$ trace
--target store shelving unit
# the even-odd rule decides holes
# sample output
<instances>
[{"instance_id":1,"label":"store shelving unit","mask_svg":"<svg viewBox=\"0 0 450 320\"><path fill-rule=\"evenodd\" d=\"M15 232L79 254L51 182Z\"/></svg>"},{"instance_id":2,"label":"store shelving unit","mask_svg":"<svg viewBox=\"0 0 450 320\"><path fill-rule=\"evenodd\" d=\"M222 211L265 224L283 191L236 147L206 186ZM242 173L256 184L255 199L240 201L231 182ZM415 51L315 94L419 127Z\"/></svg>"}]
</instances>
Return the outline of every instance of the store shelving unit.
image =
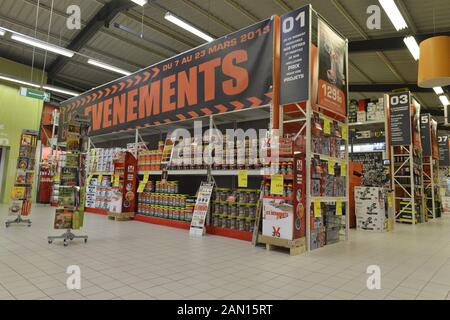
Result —
<instances>
[{"instance_id":1,"label":"store shelving unit","mask_svg":"<svg viewBox=\"0 0 450 320\"><path fill-rule=\"evenodd\" d=\"M413 145L405 146L393 147L392 156L393 187L394 185L396 211L395 216L397 222L402 222L414 224L427 221L423 208L423 190L422 167L422 158L419 150L415 149Z\"/></svg>"}]
</instances>

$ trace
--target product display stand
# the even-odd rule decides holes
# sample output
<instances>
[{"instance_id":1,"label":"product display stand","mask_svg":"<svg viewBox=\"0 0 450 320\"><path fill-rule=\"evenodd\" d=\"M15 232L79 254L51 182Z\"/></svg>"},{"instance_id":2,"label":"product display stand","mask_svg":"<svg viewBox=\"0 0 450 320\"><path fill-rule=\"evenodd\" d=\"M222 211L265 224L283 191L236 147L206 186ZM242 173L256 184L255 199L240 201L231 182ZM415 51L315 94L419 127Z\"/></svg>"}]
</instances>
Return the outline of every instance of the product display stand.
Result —
<instances>
[{"instance_id":1,"label":"product display stand","mask_svg":"<svg viewBox=\"0 0 450 320\"><path fill-rule=\"evenodd\" d=\"M12 199L9 208L10 215L16 215L16 219L4 222L7 228L13 224L26 224L29 228L31 225L31 219L23 219L22 216L27 216L31 213L32 195L32 189L34 177L35 156L38 137L38 131L23 130L21 136L19 154L17 165L16 175L14 185L11 194Z\"/></svg>"},{"instance_id":2,"label":"product display stand","mask_svg":"<svg viewBox=\"0 0 450 320\"><path fill-rule=\"evenodd\" d=\"M61 177L60 175L61 184L59 188L58 206L56 209L54 227L56 229L64 229L67 231L59 236L48 236L48 243L50 244L59 239L63 241L64 246L68 246L69 242L75 239L83 239L86 244L88 236L83 235L77 236L71 230L78 230L83 226L84 218L85 188L86 175L85 168L85 158L89 141L87 137L88 129L90 125L90 121L81 117L75 116L74 120L69 118L66 131L64 135L66 139L66 154L65 163L61 170Z\"/></svg>"}]
</instances>

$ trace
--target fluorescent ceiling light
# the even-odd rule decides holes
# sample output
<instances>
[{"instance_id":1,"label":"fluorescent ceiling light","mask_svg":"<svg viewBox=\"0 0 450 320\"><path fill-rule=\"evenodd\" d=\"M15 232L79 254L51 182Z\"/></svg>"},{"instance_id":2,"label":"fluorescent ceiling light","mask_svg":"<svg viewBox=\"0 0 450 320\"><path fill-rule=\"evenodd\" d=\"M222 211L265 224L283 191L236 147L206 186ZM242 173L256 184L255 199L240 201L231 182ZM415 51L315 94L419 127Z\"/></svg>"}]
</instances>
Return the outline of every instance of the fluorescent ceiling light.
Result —
<instances>
[{"instance_id":1,"label":"fluorescent ceiling light","mask_svg":"<svg viewBox=\"0 0 450 320\"><path fill-rule=\"evenodd\" d=\"M448 96L442 95L440 96L439 97L439 98L441 102L444 106L450 105L450 102L448 98L446 97Z\"/></svg>"},{"instance_id":2,"label":"fluorescent ceiling light","mask_svg":"<svg viewBox=\"0 0 450 320\"><path fill-rule=\"evenodd\" d=\"M89 64L94 65L101 68L112 71L117 73L122 74L127 76L131 74L131 72L115 67L99 61L91 59L89 59L88 62Z\"/></svg>"},{"instance_id":3,"label":"fluorescent ceiling light","mask_svg":"<svg viewBox=\"0 0 450 320\"><path fill-rule=\"evenodd\" d=\"M0 36L4 36L6 32L4 29L0 28Z\"/></svg>"},{"instance_id":4,"label":"fluorescent ceiling light","mask_svg":"<svg viewBox=\"0 0 450 320\"><path fill-rule=\"evenodd\" d=\"M420 56L420 50L419 46L416 41L414 37L410 36L404 38L404 42L408 48L410 52L416 61L419 60Z\"/></svg>"},{"instance_id":5,"label":"fluorescent ceiling light","mask_svg":"<svg viewBox=\"0 0 450 320\"><path fill-rule=\"evenodd\" d=\"M146 0L130 0L133 2L141 6L145 6L143 5L147 4L148 1Z\"/></svg>"},{"instance_id":6,"label":"fluorescent ceiling light","mask_svg":"<svg viewBox=\"0 0 450 320\"><path fill-rule=\"evenodd\" d=\"M13 40L36 47L56 53L70 58L74 56L74 52L70 50L51 44L34 38L29 37L16 34L13 34L11 37Z\"/></svg>"},{"instance_id":7,"label":"fluorescent ceiling light","mask_svg":"<svg viewBox=\"0 0 450 320\"><path fill-rule=\"evenodd\" d=\"M38 88L41 86L32 83L20 80L6 76L1 76L0 74L0 80L2 80L16 83L21 84L27 86Z\"/></svg>"},{"instance_id":8,"label":"fluorescent ceiling light","mask_svg":"<svg viewBox=\"0 0 450 320\"><path fill-rule=\"evenodd\" d=\"M379 2L383 8L385 12L391 21L397 31L408 28L407 24L397 6L394 1L395 0L379 0Z\"/></svg>"},{"instance_id":9,"label":"fluorescent ceiling light","mask_svg":"<svg viewBox=\"0 0 450 320\"><path fill-rule=\"evenodd\" d=\"M77 96L81 94L80 93L65 89L56 87L55 86L47 85L46 85L42 87L42 88L49 91L52 91L64 94L73 96Z\"/></svg>"},{"instance_id":10,"label":"fluorescent ceiling light","mask_svg":"<svg viewBox=\"0 0 450 320\"><path fill-rule=\"evenodd\" d=\"M215 39L212 37L200 30L190 24L186 22L174 15L170 12L166 12L165 19L192 33L201 38L209 42L211 42Z\"/></svg>"},{"instance_id":11,"label":"fluorescent ceiling light","mask_svg":"<svg viewBox=\"0 0 450 320\"><path fill-rule=\"evenodd\" d=\"M445 94L444 93L444 92L442 88L443 87L434 87L433 89L437 95Z\"/></svg>"}]
</instances>

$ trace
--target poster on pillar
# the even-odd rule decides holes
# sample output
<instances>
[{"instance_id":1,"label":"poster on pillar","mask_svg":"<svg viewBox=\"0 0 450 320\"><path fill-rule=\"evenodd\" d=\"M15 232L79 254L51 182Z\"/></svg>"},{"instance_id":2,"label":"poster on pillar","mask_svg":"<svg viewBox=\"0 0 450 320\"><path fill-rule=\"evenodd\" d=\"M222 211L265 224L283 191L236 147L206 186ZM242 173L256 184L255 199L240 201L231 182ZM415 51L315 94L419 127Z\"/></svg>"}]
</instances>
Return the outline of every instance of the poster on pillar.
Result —
<instances>
[{"instance_id":1,"label":"poster on pillar","mask_svg":"<svg viewBox=\"0 0 450 320\"><path fill-rule=\"evenodd\" d=\"M308 5L286 14L281 17L280 79L280 104L284 105L306 101L309 99L310 83L309 71L310 73L310 12L311 6Z\"/></svg>"},{"instance_id":2,"label":"poster on pillar","mask_svg":"<svg viewBox=\"0 0 450 320\"><path fill-rule=\"evenodd\" d=\"M318 50L319 54L318 73L318 89L317 104L341 115L346 117L347 103L347 93L346 62L347 42L337 34L323 21L319 18L318 23Z\"/></svg>"},{"instance_id":3,"label":"poster on pillar","mask_svg":"<svg viewBox=\"0 0 450 320\"><path fill-rule=\"evenodd\" d=\"M268 105L272 101L273 81L273 19L268 19L208 43L90 91L62 103L60 122L61 127L74 113L90 116L92 120L90 136L99 135L193 119L205 116Z\"/></svg>"},{"instance_id":4,"label":"poster on pillar","mask_svg":"<svg viewBox=\"0 0 450 320\"><path fill-rule=\"evenodd\" d=\"M450 138L449 140L450 135L449 135L448 131L440 131L439 130L437 140L438 138L439 152L439 166L442 167L446 167L450 166Z\"/></svg>"}]
</instances>

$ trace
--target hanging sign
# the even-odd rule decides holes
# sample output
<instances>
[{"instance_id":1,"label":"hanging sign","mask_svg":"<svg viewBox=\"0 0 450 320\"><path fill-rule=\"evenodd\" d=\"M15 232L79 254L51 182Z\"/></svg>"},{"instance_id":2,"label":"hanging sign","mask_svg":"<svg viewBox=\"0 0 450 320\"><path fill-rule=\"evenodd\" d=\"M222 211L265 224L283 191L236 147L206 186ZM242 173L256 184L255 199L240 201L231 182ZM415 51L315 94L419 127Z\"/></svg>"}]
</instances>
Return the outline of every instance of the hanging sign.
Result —
<instances>
[{"instance_id":1,"label":"hanging sign","mask_svg":"<svg viewBox=\"0 0 450 320\"><path fill-rule=\"evenodd\" d=\"M321 106L329 109L346 117L347 103L347 90L348 80L346 77L346 60L347 42L337 34L323 21L319 17L318 24L318 43L319 61L318 66L319 70L318 79L318 95L317 104Z\"/></svg>"},{"instance_id":2,"label":"hanging sign","mask_svg":"<svg viewBox=\"0 0 450 320\"><path fill-rule=\"evenodd\" d=\"M432 155L432 151L431 130L431 118L430 114L422 114L420 120L420 129L422 146L422 150L423 156L427 156L428 157Z\"/></svg>"},{"instance_id":3,"label":"hanging sign","mask_svg":"<svg viewBox=\"0 0 450 320\"><path fill-rule=\"evenodd\" d=\"M439 166L443 167L450 166L450 142L449 135L447 131L439 131L438 134L438 138L437 136L439 147Z\"/></svg>"},{"instance_id":4,"label":"hanging sign","mask_svg":"<svg viewBox=\"0 0 450 320\"><path fill-rule=\"evenodd\" d=\"M238 173L238 187L241 188L247 188L248 184L248 174L246 170L239 170Z\"/></svg>"},{"instance_id":5,"label":"hanging sign","mask_svg":"<svg viewBox=\"0 0 450 320\"><path fill-rule=\"evenodd\" d=\"M309 84L310 78L309 74L310 64L310 5L308 5L286 14L281 17L281 31L280 70L280 104L283 105L305 101L309 99Z\"/></svg>"},{"instance_id":6,"label":"hanging sign","mask_svg":"<svg viewBox=\"0 0 450 320\"><path fill-rule=\"evenodd\" d=\"M411 145L412 141L411 118L411 114L410 109L411 103L410 92L406 92L402 93L389 94L390 132L391 146Z\"/></svg>"},{"instance_id":7,"label":"hanging sign","mask_svg":"<svg viewBox=\"0 0 450 320\"><path fill-rule=\"evenodd\" d=\"M283 175L279 174L275 174L271 176L271 194L274 195L283 195L284 181L284 179Z\"/></svg>"},{"instance_id":8,"label":"hanging sign","mask_svg":"<svg viewBox=\"0 0 450 320\"><path fill-rule=\"evenodd\" d=\"M198 192L197 198L192 217L192 220L189 234L192 236L200 237L204 235L205 231L205 226L206 218L208 211L212 193L215 184L210 183L202 182Z\"/></svg>"},{"instance_id":9,"label":"hanging sign","mask_svg":"<svg viewBox=\"0 0 450 320\"><path fill-rule=\"evenodd\" d=\"M89 116L92 121L90 136L155 125L164 124L266 105L272 101L273 71L273 19L268 19L208 43L191 50L85 93L62 103L60 122L62 126L71 114L79 114Z\"/></svg>"},{"instance_id":10,"label":"hanging sign","mask_svg":"<svg viewBox=\"0 0 450 320\"><path fill-rule=\"evenodd\" d=\"M51 94L48 92L42 91L40 90L23 87L20 87L20 88L19 92L21 96L23 96L39 100L43 100L45 102L50 102Z\"/></svg>"}]
</instances>

